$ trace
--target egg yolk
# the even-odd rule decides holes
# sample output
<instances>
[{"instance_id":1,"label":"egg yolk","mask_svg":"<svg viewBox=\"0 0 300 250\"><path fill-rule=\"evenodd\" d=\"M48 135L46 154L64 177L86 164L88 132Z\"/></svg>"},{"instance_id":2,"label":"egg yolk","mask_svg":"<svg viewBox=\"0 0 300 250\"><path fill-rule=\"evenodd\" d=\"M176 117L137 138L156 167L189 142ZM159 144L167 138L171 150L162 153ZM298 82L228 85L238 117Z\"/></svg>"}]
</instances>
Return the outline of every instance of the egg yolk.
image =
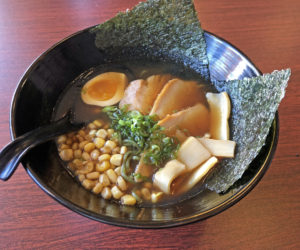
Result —
<instances>
[{"instance_id":1,"label":"egg yolk","mask_svg":"<svg viewBox=\"0 0 300 250\"><path fill-rule=\"evenodd\" d=\"M114 80L106 79L94 79L90 80L93 81L87 89L87 94L95 100L102 101L108 100L109 99L113 97L117 90L118 84L118 82Z\"/></svg>"}]
</instances>

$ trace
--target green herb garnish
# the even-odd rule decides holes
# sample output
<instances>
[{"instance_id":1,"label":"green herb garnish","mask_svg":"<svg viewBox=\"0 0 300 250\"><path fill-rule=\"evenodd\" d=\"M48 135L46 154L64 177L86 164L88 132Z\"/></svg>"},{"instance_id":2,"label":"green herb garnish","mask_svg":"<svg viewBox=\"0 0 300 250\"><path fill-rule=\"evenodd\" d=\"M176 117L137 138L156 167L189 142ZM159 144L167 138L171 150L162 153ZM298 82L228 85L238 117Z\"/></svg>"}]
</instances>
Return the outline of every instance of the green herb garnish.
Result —
<instances>
[{"instance_id":1,"label":"green herb garnish","mask_svg":"<svg viewBox=\"0 0 300 250\"><path fill-rule=\"evenodd\" d=\"M158 167L167 161L176 157L176 153L179 147L178 141L174 138L166 136L163 132L163 127L157 125L157 121L155 120L155 116L143 115L137 111L127 111L126 107L120 109L115 106L104 107L103 111L107 114L111 121L111 126L115 131L114 137L119 139L120 143L129 147L133 151L134 159L143 152L144 154L144 163Z\"/></svg>"},{"instance_id":2,"label":"green herb garnish","mask_svg":"<svg viewBox=\"0 0 300 250\"><path fill-rule=\"evenodd\" d=\"M144 181L145 182L149 181L148 182L152 180L148 177L144 176L139 173L134 173L133 176L138 179Z\"/></svg>"}]
</instances>

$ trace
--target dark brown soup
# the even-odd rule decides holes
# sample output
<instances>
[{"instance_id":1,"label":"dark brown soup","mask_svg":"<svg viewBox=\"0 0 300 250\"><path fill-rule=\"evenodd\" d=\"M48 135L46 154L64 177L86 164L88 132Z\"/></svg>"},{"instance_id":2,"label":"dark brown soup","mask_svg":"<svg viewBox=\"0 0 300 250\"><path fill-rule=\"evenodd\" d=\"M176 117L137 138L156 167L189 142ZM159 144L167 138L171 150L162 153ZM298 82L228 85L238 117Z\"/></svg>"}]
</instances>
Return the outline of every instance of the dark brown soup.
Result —
<instances>
[{"instance_id":1,"label":"dark brown soup","mask_svg":"<svg viewBox=\"0 0 300 250\"><path fill-rule=\"evenodd\" d=\"M204 97L206 92L215 92L211 85L202 81L199 75L186 69L180 65L173 64L136 61L137 62L126 62L119 64L108 64L93 68L83 73L74 80L65 91L57 103L54 113L54 119L60 119L71 107L75 114L75 120L84 121L88 124L79 131L61 136L57 139L58 152L65 165L82 185L82 186L101 198L119 201L125 205L133 205L138 204L144 206L155 204L175 203L183 199L189 198L203 189L200 184L188 192L178 195L174 192L176 183L180 183L177 178L175 182L171 179L167 191L156 183L169 178L164 176L155 178L156 173L165 167L168 162L172 161L178 165L177 160L170 158L164 161L163 165L155 166L143 159L147 157L147 152L152 150L155 145L148 145L147 151L135 153L130 153L137 149L132 144L128 144L128 138L119 139L123 131L118 131L112 118L114 112L103 112L103 107L85 104L80 98L84 84L97 75L107 72L122 72L128 77L129 86L135 84L144 84L147 88L148 93L152 93L157 85L144 82L154 76L168 76L168 82L162 84L162 88L152 104L152 110L143 115L143 111L137 112L133 104L125 111L139 116L127 116L128 122L132 122L135 118L142 119L144 124L149 120L149 112L156 113L150 122L154 127L161 123L165 129L160 132L164 141L172 139L172 144L177 144L177 152L181 144L190 136L204 136L207 129L193 121L195 115L209 109L207 102L203 99L193 100L195 80L198 89ZM146 165L150 172L144 169L139 172L138 165ZM135 100L139 98L146 100L149 96L143 96L140 91ZM130 91L128 86L121 102L126 102L126 93ZM178 94L180 90L180 97L172 98L169 93ZM113 107L120 112L119 103ZM136 79L141 79L141 83L133 83ZM178 111L171 107L179 107ZM200 128L202 134L197 134ZM174 126L169 124L175 122ZM167 110L172 108L172 112ZM188 175L182 171L183 175ZM184 128L188 126L189 130ZM157 114L161 114L160 118Z\"/></svg>"}]
</instances>

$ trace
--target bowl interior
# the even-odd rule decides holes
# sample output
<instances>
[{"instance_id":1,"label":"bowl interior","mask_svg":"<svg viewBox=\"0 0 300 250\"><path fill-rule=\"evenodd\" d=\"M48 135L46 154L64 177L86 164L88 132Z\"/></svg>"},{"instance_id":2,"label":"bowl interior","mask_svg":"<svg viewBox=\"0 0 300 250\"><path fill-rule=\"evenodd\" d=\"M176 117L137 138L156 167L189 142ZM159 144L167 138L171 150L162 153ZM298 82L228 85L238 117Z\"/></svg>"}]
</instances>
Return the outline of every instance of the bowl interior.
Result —
<instances>
[{"instance_id":1,"label":"bowl interior","mask_svg":"<svg viewBox=\"0 0 300 250\"><path fill-rule=\"evenodd\" d=\"M220 212L234 204L253 188L263 175L269 164L276 146L278 129L277 124L278 115L277 114L269 134L266 145L241 179L226 194L219 194L206 190L192 196L188 199L173 205L141 208L135 207L121 206L113 202L104 200L84 189L65 169L58 155L55 143L51 141L34 148L23 158L22 163L28 173L41 188L52 197L70 209L90 218L106 223L123 226L147 228L166 227L184 224L206 218ZM55 105L61 94L70 84L79 75L93 68L98 68L102 65L116 64L125 58L117 58L113 60L103 51L98 50L94 44L94 35L87 29L76 34L55 45L38 58L31 66L22 78L14 95L11 111L11 133L14 138L28 131L48 123L52 119ZM260 73L247 58L230 44L206 31L207 52L210 64L211 77L219 80L238 79L255 76ZM143 66L143 61L131 51L131 62L139 61ZM144 60L145 65L155 62L155 58Z\"/></svg>"}]
</instances>

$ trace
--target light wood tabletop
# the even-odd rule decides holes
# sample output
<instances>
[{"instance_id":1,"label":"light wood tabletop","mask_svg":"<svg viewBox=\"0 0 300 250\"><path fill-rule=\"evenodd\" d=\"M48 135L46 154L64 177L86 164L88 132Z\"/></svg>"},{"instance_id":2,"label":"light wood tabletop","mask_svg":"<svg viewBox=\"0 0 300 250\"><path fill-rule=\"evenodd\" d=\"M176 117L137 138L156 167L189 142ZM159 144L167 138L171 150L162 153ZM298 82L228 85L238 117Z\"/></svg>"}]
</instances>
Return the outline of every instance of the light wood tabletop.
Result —
<instances>
[{"instance_id":1,"label":"light wood tabletop","mask_svg":"<svg viewBox=\"0 0 300 250\"><path fill-rule=\"evenodd\" d=\"M256 187L244 198L232 207L221 213L206 220L182 226L166 229L135 229L113 226L91 220L71 211L58 203L50 197L36 185L21 165L10 180L0 184L0 249L63 249L132 248L199 249L300 249L300 89L298 85L300 81L300 0L255 0L249 1L231 0L225 1L215 0L205 1L195 0L195 5L203 28L225 39L246 54L263 73L269 73L276 69L291 68L292 74L285 97L279 108L280 131L277 149L268 171ZM11 139L9 129L10 104L15 89L22 75L33 61L43 52L60 40L78 31L105 21L118 13L136 5L141 0L25 0L0 0L0 147L5 146Z\"/></svg>"}]
</instances>

